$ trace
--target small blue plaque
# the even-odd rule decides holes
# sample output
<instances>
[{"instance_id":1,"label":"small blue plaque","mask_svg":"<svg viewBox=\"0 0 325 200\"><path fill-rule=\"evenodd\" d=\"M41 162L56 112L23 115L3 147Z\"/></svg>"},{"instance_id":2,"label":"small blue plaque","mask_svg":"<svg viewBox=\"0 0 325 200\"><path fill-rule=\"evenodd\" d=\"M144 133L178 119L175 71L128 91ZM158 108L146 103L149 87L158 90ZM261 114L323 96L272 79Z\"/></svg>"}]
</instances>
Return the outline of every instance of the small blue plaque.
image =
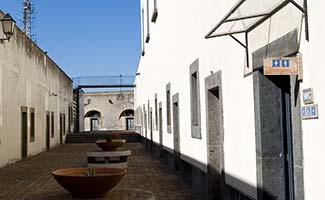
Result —
<instances>
[{"instance_id":1,"label":"small blue plaque","mask_svg":"<svg viewBox=\"0 0 325 200\"><path fill-rule=\"evenodd\" d=\"M303 100L305 104L310 104L314 103L314 97L313 88L306 88L308 89L304 89L303 92Z\"/></svg>"},{"instance_id":2,"label":"small blue plaque","mask_svg":"<svg viewBox=\"0 0 325 200\"><path fill-rule=\"evenodd\" d=\"M281 63L279 59L273 59L272 62L272 67L280 67L280 63Z\"/></svg>"},{"instance_id":3,"label":"small blue plaque","mask_svg":"<svg viewBox=\"0 0 325 200\"><path fill-rule=\"evenodd\" d=\"M286 67L286 68L290 66L290 62L289 59L283 59L282 62L282 67Z\"/></svg>"},{"instance_id":4,"label":"small blue plaque","mask_svg":"<svg viewBox=\"0 0 325 200\"><path fill-rule=\"evenodd\" d=\"M301 112L302 118L306 117L306 108L304 107L303 106Z\"/></svg>"},{"instance_id":5,"label":"small blue plaque","mask_svg":"<svg viewBox=\"0 0 325 200\"><path fill-rule=\"evenodd\" d=\"M302 119L315 119L319 118L318 107L318 105L316 104L310 104L312 105L307 105L302 107L301 110L301 115Z\"/></svg>"}]
</instances>

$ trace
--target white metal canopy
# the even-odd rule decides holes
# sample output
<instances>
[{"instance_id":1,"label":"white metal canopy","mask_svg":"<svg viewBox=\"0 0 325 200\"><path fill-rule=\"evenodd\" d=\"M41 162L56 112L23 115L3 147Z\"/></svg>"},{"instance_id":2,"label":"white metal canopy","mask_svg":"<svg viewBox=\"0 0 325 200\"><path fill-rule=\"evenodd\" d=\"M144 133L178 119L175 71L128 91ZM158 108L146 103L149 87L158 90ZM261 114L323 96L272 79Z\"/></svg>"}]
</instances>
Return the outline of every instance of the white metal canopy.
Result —
<instances>
[{"instance_id":1,"label":"white metal canopy","mask_svg":"<svg viewBox=\"0 0 325 200\"><path fill-rule=\"evenodd\" d=\"M249 67L248 40L248 33L264 22L275 14L280 10L289 4L291 4L301 11L304 15L305 21L306 40L309 40L308 21L307 0L239 0L239 1L218 24L213 27L205 37L207 39L224 36L230 36L242 46L246 49L246 66ZM238 34L241 33L245 33L245 43L244 43L235 37L234 34Z\"/></svg>"},{"instance_id":2,"label":"white metal canopy","mask_svg":"<svg viewBox=\"0 0 325 200\"><path fill-rule=\"evenodd\" d=\"M241 33L247 33L249 32L265 21L281 9L290 3L292 4L305 14L306 17L307 13L307 0L304 0L303 6L298 3L294 0L240 0L228 13L205 37L206 39L210 38L236 34Z\"/></svg>"}]
</instances>

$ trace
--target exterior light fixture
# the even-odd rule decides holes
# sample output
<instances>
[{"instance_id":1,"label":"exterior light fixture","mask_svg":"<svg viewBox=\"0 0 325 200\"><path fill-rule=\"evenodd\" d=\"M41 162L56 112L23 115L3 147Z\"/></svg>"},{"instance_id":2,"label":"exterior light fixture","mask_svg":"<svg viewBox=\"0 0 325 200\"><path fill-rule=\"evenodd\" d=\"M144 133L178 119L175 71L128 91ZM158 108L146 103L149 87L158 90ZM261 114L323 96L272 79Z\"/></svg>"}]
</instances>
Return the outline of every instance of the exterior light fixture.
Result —
<instances>
[{"instance_id":1,"label":"exterior light fixture","mask_svg":"<svg viewBox=\"0 0 325 200\"><path fill-rule=\"evenodd\" d=\"M14 33L14 29L16 21L13 19L9 13L5 14L7 15L4 15L2 19L0 20L2 25L3 33L5 34L6 38L4 38L0 39L1 40L8 40L8 42L10 38Z\"/></svg>"}]
</instances>

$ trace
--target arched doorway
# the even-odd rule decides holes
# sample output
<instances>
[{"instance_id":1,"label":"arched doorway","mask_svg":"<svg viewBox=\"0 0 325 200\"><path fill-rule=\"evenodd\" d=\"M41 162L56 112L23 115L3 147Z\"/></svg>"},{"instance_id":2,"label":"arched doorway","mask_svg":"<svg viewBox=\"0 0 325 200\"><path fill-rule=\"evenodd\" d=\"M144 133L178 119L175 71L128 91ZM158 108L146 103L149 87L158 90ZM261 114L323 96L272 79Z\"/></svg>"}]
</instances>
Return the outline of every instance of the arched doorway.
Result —
<instances>
[{"instance_id":1,"label":"arched doorway","mask_svg":"<svg viewBox=\"0 0 325 200\"><path fill-rule=\"evenodd\" d=\"M126 122L126 130L134 130L134 110L132 109L127 109L123 111L122 111L119 117L119 119L124 118L125 118Z\"/></svg>"},{"instance_id":2,"label":"arched doorway","mask_svg":"<svg viewBox=\"0 0 325 200\"><path fill-rule=\"evenodd\" d=\"M91 110L86 113L84 119L85 117L85 125L88 118L90 121L89 120L89 125L90 131L92 131L99 130L100 126L99 128L100 117L101 119L101 114L100 112L95 110Z\"/></svg>"}]
</instances>

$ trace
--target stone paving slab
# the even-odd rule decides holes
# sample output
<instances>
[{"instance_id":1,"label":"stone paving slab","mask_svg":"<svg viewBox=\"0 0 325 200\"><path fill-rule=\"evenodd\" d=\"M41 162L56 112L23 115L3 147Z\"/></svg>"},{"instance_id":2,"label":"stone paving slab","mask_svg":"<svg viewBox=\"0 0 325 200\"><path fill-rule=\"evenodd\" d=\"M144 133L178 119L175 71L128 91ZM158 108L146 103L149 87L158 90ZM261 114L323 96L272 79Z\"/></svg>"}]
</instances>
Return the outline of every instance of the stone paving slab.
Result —
<instances>
[{"instance_id":1,"label":"stone paving slab","mask_svg":"<svg viewBox=\"0 0 325 200\"><path fill-rule=\"evenodd\" d=\"M86 152L91 151L95 151L100 149L94 144L67 144L45 152L3 168L0 168L0 200L13 199L22 200L20 199L32 200L36 199L55 200L73 199L70 194L63 189L55 180L50 173L56 169L68 167L83 167L87 166ZM126 149L130 149L132 153L128 160L128 173L116 187L108 193L105 198L96 198L99 199L122 200L185 200L200 199L198 195L193 192L182 180L181 178L174 174L158 161L152 159L149 153L144 150L143 146L139 143L128 143L124 145Z\"/></svg>"}]
</instances>

